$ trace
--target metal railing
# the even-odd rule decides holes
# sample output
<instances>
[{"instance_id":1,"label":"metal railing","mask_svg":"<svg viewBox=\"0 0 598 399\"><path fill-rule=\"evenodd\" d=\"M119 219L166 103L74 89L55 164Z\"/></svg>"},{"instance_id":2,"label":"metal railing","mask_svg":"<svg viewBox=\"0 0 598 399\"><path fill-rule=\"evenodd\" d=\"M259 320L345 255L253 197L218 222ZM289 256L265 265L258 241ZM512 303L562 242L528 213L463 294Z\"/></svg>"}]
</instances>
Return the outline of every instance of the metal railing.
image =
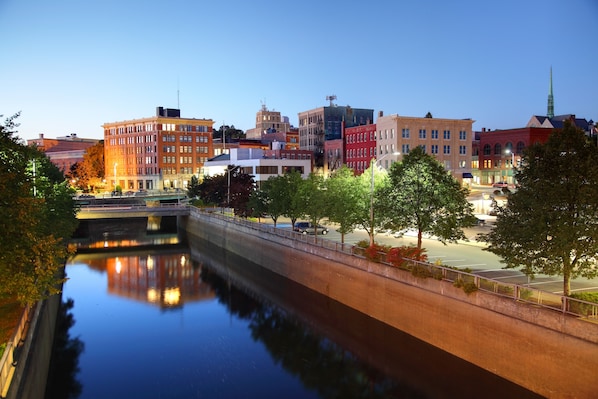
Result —
<instances>
[{"instance_id":1,"label":"metal railing","mask_svg":"<svg viewBox=\"0 0 598 399\"><path fill-rule=\"evenodd\" d=\"M455 285L464 287L465 292L478 290L545 308L588 320L598 320L598 304L561 295L523 285L502 282L471 273L448 267L404 258L404 264L399 268L407 270L418 276L434 278L451 282ZM191 213L209 213L212 218L219 220L224 224L230 222L273 235L307 243L331 250L359 257L364 258L363 249L352 244L342 243L328 239L323 236L306 235L286 229L277 228L270 224L264 224L210 210L203 210L191 206ZM381 262L389 266L397 267L386 261L386 253L380 253Z\"/></svg>"}]
</instances>

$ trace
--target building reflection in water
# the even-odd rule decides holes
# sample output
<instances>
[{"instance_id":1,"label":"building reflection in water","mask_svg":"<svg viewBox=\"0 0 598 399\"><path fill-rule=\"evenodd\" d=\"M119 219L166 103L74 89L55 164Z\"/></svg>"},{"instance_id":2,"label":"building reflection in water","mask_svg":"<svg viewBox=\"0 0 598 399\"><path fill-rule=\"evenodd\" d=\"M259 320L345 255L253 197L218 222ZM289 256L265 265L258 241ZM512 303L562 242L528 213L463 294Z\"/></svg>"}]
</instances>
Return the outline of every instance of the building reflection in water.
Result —
<instances>
[{"instance_id":1,"label":"building reflection in water","mask_svg":"<svg viewBox=\"0 0 598 399\"><path fill-rule=\"evenodd\" d=\"M91 268L107 272L108 293L142 302L147 302L158 306L162 309L181 308L185 302L200 301L214 298L215 294L211 287L201 281L201 274L202 268L200 264L191 261L189 252L155 253L144 251L143 254L133 254L129 252L123 255L113 254L105 254L101 257L95 256L78 256L76 261L87 263Z\"/></svg>"}]
</instances>

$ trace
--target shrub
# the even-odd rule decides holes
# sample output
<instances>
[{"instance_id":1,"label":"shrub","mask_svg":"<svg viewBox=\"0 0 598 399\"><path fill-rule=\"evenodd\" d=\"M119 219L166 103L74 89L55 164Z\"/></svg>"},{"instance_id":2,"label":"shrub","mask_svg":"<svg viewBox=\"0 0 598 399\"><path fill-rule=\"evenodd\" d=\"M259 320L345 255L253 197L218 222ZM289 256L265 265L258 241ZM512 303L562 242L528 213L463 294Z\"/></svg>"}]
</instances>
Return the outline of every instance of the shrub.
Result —
<instances>
[{"instance_id":1,"label":"shrub","mask_svg":"<svg viewBox=\"0 0 598 399\"><path fill-rule=\"evenodd\" d=\"M418 264L416 264L411 270L412 275L416 277L425 278L432 277L433 275L428 268Z\"/></svg>"},{"instance_id":2,"label":"shrub","mask_svg":"<svg viewBox=\"0 0 598 399\"><path fill-rule=\"evenodd\" d=\"M465 293L468 294L472 293L478 290L478 289L477 285L473 282L465 282L463 279L459 278L458 279L454 281L453 285L458 288L462 288Z\"/></svg>"},{"instance_id":3,"label":"shrub","mask_svg":"<svg viewBox=\"0 0 598 399\"><path fill-rule=\"evenodd\" d=\"M418 248L414 246L402 246L400 247L394 247L389 250L387 254L386 260L391 264L397 267L402 268L406 268L410 260L415 260L417 261L426 262L428 258L424 248Z\"/></svg>"},{"instance_id":4,"label":"shrub","mask_svg":"<svg viewBox=\"0 0 598 399\"><path fill-rule=\"evenodd\" d=\"M587 316L594 315L596 311L595 308L596 307L589 304L581 303L573 301L569 301L569 311L580 315ZM584 292L582 293L574 293L569 296L572 298L582 300L588 302L592 302L598 304L598 292Z\"/></svg>"},{"instance_id":5,"label":"shrub","mask_svg":"<svg viewBox=\"0 0 598 399\"><path fill-rule=\"evenodd\" d=\"M380 261L383 255L387 253L389 250L389 246L385 246L377 243L372 244L374 245L368 246L365 250L365 255L367 259L375 261Z\"/></svg>"}]
</instances>

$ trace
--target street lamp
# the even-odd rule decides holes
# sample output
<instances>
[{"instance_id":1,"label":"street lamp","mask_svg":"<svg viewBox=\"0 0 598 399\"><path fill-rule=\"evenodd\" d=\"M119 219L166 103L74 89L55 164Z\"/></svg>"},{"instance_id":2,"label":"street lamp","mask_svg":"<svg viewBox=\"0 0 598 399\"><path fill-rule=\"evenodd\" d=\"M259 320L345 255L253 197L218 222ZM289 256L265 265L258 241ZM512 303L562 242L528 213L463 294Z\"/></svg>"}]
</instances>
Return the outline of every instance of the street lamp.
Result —
<instances>
[{"instance_id":1,"label":"street lamp","mask_svg":"<svg viewBox=\"0 0 598 399\"><path fill-rule=\"evenodd\" d=\"M114 166L114 189L116 192L117 180L117 169L116 169L118 164L115 161Z\"/></svg>"},{"instance_id":2,"label":"street lamp","mask_svg":"<svg viewBox=\"0 0 598 399\"><path fill-rule=\"evenodd\" d=\"M513 151L509 148L508 147L505 151L506 155L510 154L512 159L511 168L512 183L514 184L515 183L514 178L514 174L513 170L515 163L515 155Z\"/></svg>"},{"instance_id":3,"label":"street lamp","mask_svg":"<svg viewBox=\"0 0 598 399\"><path fill-rule=\"evenodd\" d=\"M386 157L390 155L400 155L400 152L395 152L391 153L384 154L384 155L378 159L372 158L371 161L371 176L370 199L370 227L371 231L370 238L370 247L374 245L374 170L377 163L381 161Z\"/></svg>"}]
</instances>

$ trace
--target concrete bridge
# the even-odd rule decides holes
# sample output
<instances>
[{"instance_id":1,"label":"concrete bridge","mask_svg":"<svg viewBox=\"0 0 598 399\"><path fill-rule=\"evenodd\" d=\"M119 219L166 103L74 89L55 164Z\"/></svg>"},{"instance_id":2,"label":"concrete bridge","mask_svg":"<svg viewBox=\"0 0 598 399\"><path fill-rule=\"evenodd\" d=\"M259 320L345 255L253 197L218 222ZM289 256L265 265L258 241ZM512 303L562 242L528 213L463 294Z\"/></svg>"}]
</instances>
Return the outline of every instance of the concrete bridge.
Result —
<instances>
[{"instance_id":1,"label":"concrete bridge","mask_svg":"<svg viewBox=\"0 0 598 399\"><path fill-rule=\"evenodd\" d=\"M82 220L109 219L137 218L172 216L189 216L189 205L186 203L156 203L154 204L98 204L82 205L77 214L77 219Z\"/></svg>"}]
</instances>

